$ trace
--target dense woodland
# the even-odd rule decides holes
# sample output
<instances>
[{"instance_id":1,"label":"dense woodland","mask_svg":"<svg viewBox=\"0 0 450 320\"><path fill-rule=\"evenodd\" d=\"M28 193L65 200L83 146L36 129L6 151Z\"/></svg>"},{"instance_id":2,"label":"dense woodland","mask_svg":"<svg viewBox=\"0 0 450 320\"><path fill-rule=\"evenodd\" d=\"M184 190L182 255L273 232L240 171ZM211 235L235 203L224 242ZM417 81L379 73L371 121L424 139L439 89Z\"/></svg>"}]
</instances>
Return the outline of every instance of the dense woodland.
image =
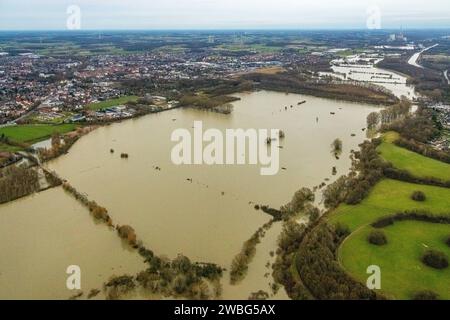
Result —
<instances>
[{"instance_id":1,"label":"dense woodland","mask_svg":"<svg viewBox=\"0 0 450 320\"><path fill-rule=\"evenodd\" d=\"M306 235L300 246L296 256L295 265L301 277L302 282L307 289L317 299L355 299L362 300L382 298L374 292L370 290L364 285L354 280L341 269L336 260L336 252L340 244L348 234L346 230L333 229L325 224L321 224Z\"/></svg>"},{"instance_id":2,"label":"dense woodland","mask_svg":"<svg viewBox=\"0 0 450 320\"><path fill-rule=\"evenodd\" d=\"M254 73L243 76L243 79L254 81L259 89L296 93L341 100L376 104L391 105L397 102L397 98L391 94L384 91L379 90L374 87L343 83L339 84L331 83L321 83L312 81L307 77L298 74L285 72L277 74L266 74Z\"/></svg>"},{"instance_id":3,"label":"dense woodland","mask_svg":"<svg viewBox=\"0 0 450 320\"><path fill-rule=\"evenodd\" d=\"M378 67L389 70L392 70L409 76L409 82L414 85L417 91L436 101L449 101L450 97L450 89L447 82L443 76L442 71L428 68L418 68L412 65L408 64L409 55L405 54L399 57L387 57L378 64ZM428 63L427 66L433 66Z\"/></svg>"}]
</instances>

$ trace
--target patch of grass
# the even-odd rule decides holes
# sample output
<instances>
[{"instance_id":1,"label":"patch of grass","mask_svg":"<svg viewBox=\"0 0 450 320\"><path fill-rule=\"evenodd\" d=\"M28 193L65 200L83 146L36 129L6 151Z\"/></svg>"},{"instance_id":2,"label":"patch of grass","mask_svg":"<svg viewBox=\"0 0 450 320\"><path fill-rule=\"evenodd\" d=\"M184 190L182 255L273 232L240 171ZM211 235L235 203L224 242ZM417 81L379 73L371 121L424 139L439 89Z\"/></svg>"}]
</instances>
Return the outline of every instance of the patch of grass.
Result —
<instances>
[{"instance_id":1,"label":"patch of grass","mask_svg":"<svg viewBox=\"0 0 450 320\"><path fill-rule=\"evenodd\" d=\"M408 210L426 210L436 214L448 214L450 211L450 189L431 186L414 184L388 179L384 179L377 184L371 191L368 197L362 201L359 205L350 205L342 204L333 212L329 219L332 224L340 223L349 227L352 232L361 226L369 224L381 217ZM427 198L424 202L416 202L411 199L411 194L416 190L421 190L426 194Z\"/></svg>"},{"instance_id":2,"label":"patch of grass","mask_svg":"<svg viewBox=\"0 0 450 320\"><path fill-rule=\"evenodd\" d=\"M285 71L287 70L282 67L264 67L266 68L262 68L254 70L253 72L261 74L275 74L280 73Z\"/></svg>"},{"instance_id":3,"label":"patch of grass","mask_svg":"<svg viewBox=\"0 0 450 320\"><path fill-rule=\"evenodd\" d=\"M394 131L389 131L389 132L384 133L382 138L384 142L389 143L393 143L398 139L400 138L400 134Z\"/></svg>"},{"instance_id":4,"label":"patch of grass","mask_svg":"<svg viewBox=\"0 0 450 320\"><path fill-rule=\"evenodd\" d=\"M450 299L449 281L450 275L450 268L440 270L434 269L423 264L421 258L424 252L429 249L434 249L444 253L450 258L450 248L445 244L445 240L450 232L450 225L413 221L402 221L383 229L388 239L388 244L384 246L372 246L367 241L367 236L374 228L366 226L354 232L343 244L339 250L338 255L341 265L354 277L364 284L369 276L366 272L367 266L376 265L381 268L381 290L386 296L398 299L412 299L415 293L422 290L428 289L438 293L441 299Z\"/></svg>"},{"instance_id":5,"label":"patch of grass","mask_svg":"<svg viewBox=\"0 0 450 320\"><path fill-rule=\"evenodd\" d=\"M4 134L8 138L16 142L25 143L32 143L47 139L55 132L62 133L66 133L74 130L77 126L73 124L51 125L41 125L38 124L34 125L22 125L0 128L0 135Z\"/></svg>"},{"instance_id":6,"label":"patch of grass","mask_svg":"<svg viewBox=\"0 0 450 320\"><path fill-rule=\"evenodd\" d=\"M384 136L383 141L377 150L379 151L382 158L391 163L395 167L399 169L408 171L413 175L420 178L428 178L432 177L445 181L450 181L450 164L426 157L419 154L397 146L392 143L396 140L396 133L389 133Z\"/></svg>"},{"instance_id":7,"label":"patch of grass","mask_svg":"<svg viewBox=\"0 0 450 320\"><path fill-rule=\"evenodd\" d=\"M12 146L0 142L0 152L12 152L21 151L22 149L20 147Z\"/></svg>"},{"instance_id":8,"label":"patch of grass","mask_svg":"<svg viewBox=\"0 0 450 320\"><path fill-rule=\"evenodd\" d=\"M117 98L108 100L95 103L91 103L85 106L87 107L84 108L91 110L98 110L115 106L125 104L129 102L135 102L137 101L139 97L135 96L125 96Z\"/></svg>"},{"instance_id":9,"label":"patch of grass","mask_svg":"<svg viewBox=\"0 0 450 320\"><path fill-rule=\"evenodd\" d=\"M345 58L354 54L353 50L343 50L345 51L341 51L337 52L337 55L340 57Z\"/></svg>"}]
</instances>

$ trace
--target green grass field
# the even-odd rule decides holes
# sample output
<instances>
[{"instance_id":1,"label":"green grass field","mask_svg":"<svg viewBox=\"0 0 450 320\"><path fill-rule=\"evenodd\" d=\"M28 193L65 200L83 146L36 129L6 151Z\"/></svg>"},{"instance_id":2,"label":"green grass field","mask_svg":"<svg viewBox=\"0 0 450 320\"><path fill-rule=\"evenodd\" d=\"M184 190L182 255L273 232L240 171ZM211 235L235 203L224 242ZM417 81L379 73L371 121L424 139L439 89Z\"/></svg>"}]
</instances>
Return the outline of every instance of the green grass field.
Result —
<instances>
[{"instance_id":1,"label":"green grass field","mask_svg":"<svg viewBox=\"0 0 450 320\"><path fill-rule=\"evenodd\" d=\"M389 133L384 136L382 144L377 148L382 158L391 163L398 169L405 170L420 178L433 177L445 181L450 181L450 164L426 157L419 154L397 146L392 143L396 138L396 133Z\"/></svg>"},{"instance_id":2,"label":"green grass field","mask_svg":"<svg viewBox=\"0 0 450 320\"><path fill-rule=\"evenodd\" d=\"M369 276L366 272L367 266L376 265L381 268L381 292L390 298L399 299L411 299L415 292L426 289L430 289L439 294L440 299L450 299L450 268L442 270L436 270L425 265L419 260L426 249L435 249L445 253L450 259L450 247L446 245L445 241L450 234L450 224L437 224L414 221L403 221L382 229L387 237L389 244L382 246L376 246L369 243L366 239L368 234L373 228L368 225L351 234L339 249L338 255L341 265L354 277L364 284Z\"/></svg>"},{"instance_id":3,"label":"green grass field","mask_svg":"<svg viewBox=\"0 0 450 320\"><path fill-rule=\"evenodd\" d=\"M449 283L450 275L450 268L438 270L425 266L420 260L422 253L428 248L443 251L450 259L450 248L445 244L445 240L450 236L450 225L415 221L409 221L397 222L393 225L383 229L388 239L388 244L384 246L375 246L368 243L367 237L372 228L370 224L382 217L405 211L418 210L428 211L433 214L450 214L450 189L424 185L413 184L391 179L383 179L371 190L368 196L360 204L351 206L342 204L329 215L329 223L333 224L340 223L349 227L352 233L342 244L338 252L338 259L343 268L353 277L364 284L369 276L366 272L368 266L377 264L381 269L381 292L389 298L398 299L411 299L416 292L427 289L438 293L441 299L450 299ZM397 133L389 133L383 136L383 142L378 149L383 157L397 168L407 170L416 176L423 177L430 176L442 179L450 180L450 166L391 144L397 137ZM425 193L427 199L423 202L412 201L411 196L414 191L421 191Z\"/></svg>"},{"instance_id":4,"label":"green grass field","mask_svg":"<svg viewBox=\"0 0 450 320\"><path fill-rule=\"evenodd\" d=\"M329 221L334 224L339 222L349 227L353 231L360 227L371 223L383 216L390 215L407 210L426 210L436 214L445 214L450 213L450 189L431 186L414 184L388 179L384 179L375 186L371 191L368 197L362 201L359 205L340 205L330 216ZM427 198L425 202L419 202L413 201L410 197L414 191L423 191Z\"/></svg>"},{"instance_id":5,"label":"green grass field","mask_svg":"<svg viewBox=\"0 0 450 320\"><path fill-rule=\"evenodd\" d=\"M32 143L47 139L55 132L66 133L72 131L77 127L73 124L51 125L37 125L22 125L0 128L0 135L4 134L8 138L16 142L25 143Z\"/></svg>"},{"instance_id":6,"label":"green grass field","mask_svg":"<svg viewBox=\"0 0 450 320\"><path fill-rule=\"evenodd\" d=\"M425 289L436 291L443 299L449 299L448 282L444 279L450 279L450 270L439 271L425 266L420 261L420 256L427 247L437 249L446 253L450 259L450 248L445 244L445 240L450 234L450 225L436 224L414 221L397 222L393 225L383 229L388 239L388 245L380 247L369 244L366 239L369 232L373 229L370 224L379 218L408 210L416 209L429 211L434 214L450 214L450 189L431 186L411 184L395 180L385 179L378 183L371 191L368 197L357 206L341 205L330 215L329 222L333 224L340 223L346 225L351 229L352 233L341 246L338 252L338 259L345 270L356 279L364 283L368 276L365 271L370 264L380 266L382 275L382 293L391 298L400 299L410 299L415 292ZM410 197L415 190L422 190L426 195L427 199L423 202L412 201Z\"/></svg>"},{"instance_id":7,"label":"green grass field","mask_svg":"<svg viewBox=\"0 0 450 320\"><path fill-rule=\"evenodd\" d=\"M134 102L138 100L138 96L125 96L117 98L95 103L91 103L87 105L86 104L86 109L93 110L98 110L115 106L124 104L128 102Z\"/></svg>"}]
</instances>

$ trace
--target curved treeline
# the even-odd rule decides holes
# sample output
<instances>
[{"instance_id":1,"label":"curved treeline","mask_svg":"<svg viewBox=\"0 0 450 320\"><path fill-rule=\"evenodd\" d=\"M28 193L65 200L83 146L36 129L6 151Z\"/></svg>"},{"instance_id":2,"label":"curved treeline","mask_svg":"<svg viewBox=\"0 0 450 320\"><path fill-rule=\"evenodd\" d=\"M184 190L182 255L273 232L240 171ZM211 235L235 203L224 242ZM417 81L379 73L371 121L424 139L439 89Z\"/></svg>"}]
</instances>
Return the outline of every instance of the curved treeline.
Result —
<instances>
[{"instance_id":1,"label":"curved treeline","mask_svg":"<svg viewBox=\"0 0 450 320\"><path fill-rule=\"evenodd\" d=\"M450 181L443 181L439 179L431 177L420 178L413 175L408 171L398 169L392 166L388 166L383 169L383 175L389 178L402 181L410 183L428 185L446 188L450 188Z\"/></svg>"},{"instance_id":2,"label":"curved treeline","mask_svg":"<svg viewBox=\"0 0 450 320\"><path fill-rule=\"evenodd\" d=\"M342 242L349 233L342 232L327 225L322 223L306 235L300 246L296 256L295 265L303 283L316 299L326 300L330 299L337 300L369 300L380 299L382 297L359 282L350 277L339 265L336 259L337 250Z\"/></svg>"},{"instance_id":3,"label":"curved treeline","mask_svg":"<svg viewBox=\"0 0 450 320\"><path fill-rule=\"evenodd\" d=\"M450 213L446 215L433 215L432 213L425 211L404 211L406 212L397 213L393 215L385 217L379 218L378 220L371 224L372 227L377 228L383 228L393 224L397 221L417 221L433 223L446 224L450 224Z\"/></svg>"}]
</instances>

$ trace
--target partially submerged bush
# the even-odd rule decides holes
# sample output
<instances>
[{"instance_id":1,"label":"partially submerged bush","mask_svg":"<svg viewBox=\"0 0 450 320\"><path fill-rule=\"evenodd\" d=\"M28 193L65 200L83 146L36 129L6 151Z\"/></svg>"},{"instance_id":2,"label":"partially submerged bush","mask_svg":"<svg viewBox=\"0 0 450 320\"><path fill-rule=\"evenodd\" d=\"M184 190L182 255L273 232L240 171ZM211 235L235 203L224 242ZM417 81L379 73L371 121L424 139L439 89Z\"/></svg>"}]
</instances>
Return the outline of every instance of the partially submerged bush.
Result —
<instances>
[{"instance_id":1,"label":"partially submerged bush","mask_svg":"<svg viewBox=\"0 0 450 320\"><path fill-rule=\"evenodd\" d=\"M125 225L123 226L117 227L117 230L120 237L125 240L131 245L135 245L137 239L136 234L134 230L131 226Z\"/></svg>"},{"instance_id":2,"label":"partially submerged bush","mask_svg":"<svg viewBox=\"0 0 450 320\"><path fill-rule=\"evenodd\" d=\"M424 192L420 191L414 191L412 195L411 194L411 198L412 200L422 202L426 200L426 196L425 196Z\"/></svg>"},{"instance_id":3,"label":"partially submerged bush","mask_svg":"<svg viewBox=\"0 0 450 320\"><path fill-rule=\"evenodd\" d=\"M428 290L423 290L415 293L413 297L413 300L437 300L439 299L439 295L436 293L432 291Z\"/></svg>"},{"instance_id":4,"label":"partially submerged bush","mask_svg":"<svg viewBox=\"0 0 450 320\"><path fill-rule=\"evenodd\" d=\"M375 230L371 231L367 238L367 239L371 244L379 246L385 245L387 244L387 240L386 236L383 231L379 230Z\"/></svg>"},{"instance_id":5,"label":"partially submerged bush","mask_svg":"<svg viewBox=\"0 0 450 320\"><path fill-rule=\"evenodd\" d=\"M315 222L320 216L320 210L316 207L310 204L306 205L306 206L304 211L307 216L309 216L310 223L311 222Z\"/></svg>"},{"instance_id":6,"label":"partially submerged bush","mask_svg":"<svg viewBox=\"0 0 450 320\"><path fill-rule=\"evenodd\" d=\"M91 212L95 219L102 221L110 225L111 223L111 219L106 208L100 206L93 202L92 201L89 205L89 208Z\"/></svg>"},{"instance_id":7,"label":"partially submerged bush","mask_svg":"<svg viewBox=\"0 0 450 320\"><path fill-rule=\"evenodd\" d=\"M448 267L448 260L447 256L443 253L439 251L433 250L427 250L422 257L422 262L428 266L437 269L444 269Z\"/></svg>"},{"instance_id":8,"label":"partially submerged bush","mask_svg":"<svg viewBox=\"0 0 450 320\"><path fill-rule=\"evenodd\" d=\"M313 191L308 188L302 188L295 193L291 201L287 204L281 207L281 211L287 216L296 214L305 209L306 205L314 201L315 199L315 195Z\"/></svg>"},{"instance_id":9,"label":"partially submerged bush","mask_svg":"<svg viewBox=\"0 0 450 320\"><path fill-rule=\"evenodd\" d=\"M114 275L108 282L104 284L104 288L106 295L107 299L115 300L120 298L124 295L133 291L136 285L132 276L126 275L115 277Z\"/></svg>"},{"instance_id":10,"label":"partially submerged bush","mask_svg":"<svg viewBox=\"0 0 450 320\"><path fill-rule=\"evenodd\" d=\"M260 290L256 292L252 292L249 297L248 300L266 300L270 298L269 293L266 292L262 290Z\"/></svg>"}]
</instances>

